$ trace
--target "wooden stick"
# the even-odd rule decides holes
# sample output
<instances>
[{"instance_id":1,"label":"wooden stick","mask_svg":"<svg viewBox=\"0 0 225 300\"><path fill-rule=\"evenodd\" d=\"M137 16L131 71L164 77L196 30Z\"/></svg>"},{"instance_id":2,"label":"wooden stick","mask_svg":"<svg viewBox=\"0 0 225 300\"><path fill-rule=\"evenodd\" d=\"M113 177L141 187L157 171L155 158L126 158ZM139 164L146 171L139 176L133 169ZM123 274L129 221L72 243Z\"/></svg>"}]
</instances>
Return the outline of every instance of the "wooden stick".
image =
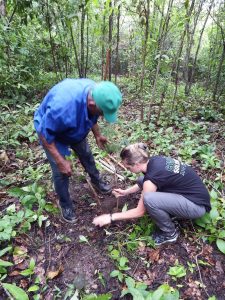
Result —
<instances>
[{"instance_id":1,"label":"wooden stick","mask_svg":"<svg viewBox=\"0 0 225 300\"><path fill-rule=\"evenodd\" d=\"M120 166L123 170L127 171L126 167L121 163L117 161L114 157L109 154L108 153L108 157L114 162Z\"/></svg>"},{"instance_id":2,"label":"wooden stick","mask_svg":"<svg viewBox=\"0 0 225 300\"><path fill-rule=\"evenodd\" d=\"M117 170L116 169L116 168L114 164L106 157L104 157L104 159L112 168L113 169Z\"/></svg>"},{"instance_id":3,"label":"wooden stick","mask_svg":"<svg viewBox=\"0 0 225 300\"><path fill-rule=\"evenodd\" d=\"M99 198L97 194L90 181L87 177L86 180L88 184L94 195L95 200L96 200L99 205L100 207L101 205L101 203Z\"/></svg>"},{"instance_id":4,"label":"wooden stick","mask_svg":"<svg viewBox=\"0 0 225 300\"><path fill-rule=\"evenodd\" d=\"M109 164L103 160L101 159L99 159L100 163L101 163L114 172L116 172L116 171L115 167Z\"/></svg>"},{"instance_id":5,"label":"wooden stick","mask_svg":"<svg viewBox=\"0 0 225 300\"><path fill-rule=\"evenodd\" d=\"M121 175L114 172L103 164L101 164L98 160L98 162L101 166L103 168L109 172L109 173L114 174L120 179L124 181L125 178Z\"/></svg>"}]
</instances>

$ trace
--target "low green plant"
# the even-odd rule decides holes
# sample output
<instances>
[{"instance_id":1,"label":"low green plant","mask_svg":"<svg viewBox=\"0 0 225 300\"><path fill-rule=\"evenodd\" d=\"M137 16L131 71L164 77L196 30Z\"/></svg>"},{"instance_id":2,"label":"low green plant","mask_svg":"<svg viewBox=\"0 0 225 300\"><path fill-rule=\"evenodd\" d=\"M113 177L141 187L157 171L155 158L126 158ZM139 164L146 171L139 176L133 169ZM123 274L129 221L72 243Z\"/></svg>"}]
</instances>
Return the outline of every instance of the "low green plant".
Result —
<instances>
[{"instance_id":1,"label":"low green plant","mask_svg":"<svg viewBox=\"0 0 225 300\"><path fill-rule=\"evenodd\" d=\"M212 169L219 169L221 165L221 163L219 159L214 155L201 154L200 156L202 160L202 168L203 170Z\"/></svg>"},{"instance_id":2,"label":"low green plant","mask_svg":"<svg viewBox=\"0 0 225 300\"><path fill-rule=\"evenodd\" d=\"M195 220L196 224L203 228L208 233L202 235L203 238L208 240L210 243L215 242L218 248L221 252L225 254L225 233L224 226L225 210L225 206L224 199L219 197L218 192L213 189L210 193L211 199L211 204L212 208L209 213L207 213L202 217Z\"/></svg>"},{"instance_id":3,"label":"low green plant","mask_svg":"<svg viewBox=\"0 0 225 300\"><path fill-rule=\"evenodd\" d=\"M123 256L120 256L120 252L116 249L112 249L114 250L111 250L110 255L117 263L117 270L113 270L110 274L111 277L117 277L120 282L122 282L125 277L124 272L130 269L127 264L129 262L127 258Z\"/></svg>"},{"instance_id":4,"label":"low green plant","mask_svg":"<svg viewBox=\"0 0 225 300\"><path fill-rule=\"evenodd\" d=\"M37 221L40 228L43 222L49 217L43 214L46 206L48 205L48 212L50 209L51 204L46 203L45 198L45 193L42 187L37 186L36 182L33 185L20 188L12 188L8 191L9 195L19 198L22 204L23 209L17 210L15 204L10 205L5 211L5 214L1 217L0 222L0 241L5 241L9 240L14 237L19 233L28 231L31 227L31 224L36 221Z\"/></svg>"},{"instance_id":5,"label":"low green plant","mask_svg":"<svg viewBox=\"0 0 225 300\"><path fill-rule=\"evenodd\" d=\"M13 297L13 299L18 300L29 300L29 298L27 294L24 290L19 287L18 287L14 284L5 283L0 281L0 287L1 285L3 289Z\"/></svg>"},{"instance_id":6,"label":"low green plant","mask_svg":"<svg viewBox=\"0 0 225 300\"><path fill-rule=\"evenodd\" d=\"M86 295L81 298L83 300L108 300L112 299L112 294L110 293L106 293L108 294L104 294L98 295L94 294Z\"/></svg>"},{"instance_id":7,"label":"low green plant","mask_svg":"<svg viewBox=\"0 0 225 300\"><path fill-rule=\"evenodd\" d=\"M176 260L175 265L172 267L170 267L168 272L166 273L170 275L171 275L174 280L177 280L178 278L185 277L186 275L186 270L184 266L180 264L179 264L178 260Z\"/></svg>"},{"instance_id":8,"label":"low green plant","mask_svg":"<svg viewBox=\"0 0 225 300\"><path fill-rule=\"evenodd\" d=\"M35 261L32 257L29 264L29 267L26 269L20 272L21 275L26 276L30 276L34 274L35 265Z\"/></svg>"},{"instance_id":9,"label":"low green plant","mask_svg":"<svg viewBox=\"0 0 225 300\"><path fill-rule=\"evenodd\" d=\"M125 243L126 248L130 251L133 251L138 248L140 242L144 242L147 246L154 247L154 243L151 237L151 233L152 233L154 228L154 224L150 221L149 217L146 215L138 220L137 224L134 224L132 228L127 236Z\"/></svg>"},{"instance_id":10,"label":"low green plant","mask_svg":"<svg viewBox=\"0 0 225 300\"><path fill-rule=\"evenodd\" d=\"M126 284L127 287L122 291L121 296L122 297L123 297L128 294L132 295L133 299L144 300L164 300L168 299L179 300L179 291L173 288L166 284L161 285L157 290L153 291L147 291L147 285L141 282L135 282L135 280L128 276L125 280Z\"/></svg>"}]
</instances>

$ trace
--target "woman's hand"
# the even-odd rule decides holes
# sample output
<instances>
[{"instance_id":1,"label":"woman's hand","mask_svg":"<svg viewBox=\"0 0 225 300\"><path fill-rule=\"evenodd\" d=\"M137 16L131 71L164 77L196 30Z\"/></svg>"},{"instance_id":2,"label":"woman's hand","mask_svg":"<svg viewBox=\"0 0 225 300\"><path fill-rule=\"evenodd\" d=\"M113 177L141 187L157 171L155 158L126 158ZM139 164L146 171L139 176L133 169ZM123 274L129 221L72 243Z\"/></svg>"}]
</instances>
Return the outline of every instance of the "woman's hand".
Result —
<instances>
[{"instance_id":1,"label":"woman's hand","mask_svg":"<svg viewBox=\"0 0 225 300\"><path fill-rule=\"evenodd\" d=\"M128 195L128 194L127 190L125 190L118 188L120 189L113 189L112 193L116 198Z\"/></svg>"},{"instance_id":2,"label":"woman's hand","mask_svg":"<svg viewBox=\"0 0 225 300\"><path fill-rule=\"evenodd\" d=\"M101 215L97 217L95 217L92 223L96 226L100 226L101 227L103 226L111 223L111 219L110 214L105 214Z\"/></svg>"}]
</instances>

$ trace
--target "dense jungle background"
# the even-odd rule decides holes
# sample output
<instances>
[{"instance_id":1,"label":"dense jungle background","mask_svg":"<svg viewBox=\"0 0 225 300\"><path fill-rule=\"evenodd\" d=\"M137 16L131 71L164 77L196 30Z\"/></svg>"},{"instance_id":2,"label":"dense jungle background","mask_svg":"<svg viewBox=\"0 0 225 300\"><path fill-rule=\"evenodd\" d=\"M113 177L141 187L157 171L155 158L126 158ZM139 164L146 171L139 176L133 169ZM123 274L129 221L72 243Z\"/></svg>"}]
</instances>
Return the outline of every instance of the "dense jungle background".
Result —
<instances>
[{"instance_id":1,"label":"dense jungle background","mask_svg":"<svg viewBox=\"0 0 225 300\"><path fill-rule=\"evenodd\" d=\"M0 0L0 97L1 101L0 134L0 299L34 300L69 299L108 299L163 300L192 299L225 300L225 200L224 196L225 171L225 127L224 123L225 103L225 0L38 0ZM120 110L118 122L112 126L100 121L101 130L111 142L105 151L98 149L91 135L89 139L98 167L109 182L115 187L124 187L135 183L135 176L123 168L119 161L119 153L123 146L133 142L144 142L148 144L151 155L156 154L170 155L191 165L206 184L211 196L212 210L202 218L195 221L178 221L181 235L177 243L156 248L151 238L154 225L147 216L127 222L119 222L105 228L95 228L91 221L97 214L136 207L139 195L117 199L111 195L103 197L92 190L77 158L72 156L74 174L71 180L70 192L76 207L77 225L68 225L61 221L55 193L52 186L50 169L33 127L33 113L50 87L67 77L87 77L97 81L110 80L119 86L123 95L123 104Z\"/></svg>"}]
</instances>

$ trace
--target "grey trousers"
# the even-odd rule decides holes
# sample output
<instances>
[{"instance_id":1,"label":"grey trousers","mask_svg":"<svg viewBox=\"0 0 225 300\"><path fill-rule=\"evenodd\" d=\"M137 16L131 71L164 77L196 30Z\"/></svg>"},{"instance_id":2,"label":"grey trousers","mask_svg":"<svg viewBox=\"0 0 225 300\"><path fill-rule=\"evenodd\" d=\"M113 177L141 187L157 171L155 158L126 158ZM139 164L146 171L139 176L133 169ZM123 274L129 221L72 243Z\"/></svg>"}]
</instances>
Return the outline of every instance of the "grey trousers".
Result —
<instances>
[{"instance_id":1,"label":"grey trousers","mask_svg":"<svg viewBox=\"0 0 225 300\"><path fill-rule=\"evenodd\" d=\"M144 204L147 211L149 215L160 229L164 232L169 233L173 233L175 230L175 226L171 219L171 216L175 216L182 219L195 219L200 217L205 214L206 210L204 206L197 205L189 200L183 196L178 194L167 193L161 192L145 192L144 195Z\"/></svg>"}]
</instances>

